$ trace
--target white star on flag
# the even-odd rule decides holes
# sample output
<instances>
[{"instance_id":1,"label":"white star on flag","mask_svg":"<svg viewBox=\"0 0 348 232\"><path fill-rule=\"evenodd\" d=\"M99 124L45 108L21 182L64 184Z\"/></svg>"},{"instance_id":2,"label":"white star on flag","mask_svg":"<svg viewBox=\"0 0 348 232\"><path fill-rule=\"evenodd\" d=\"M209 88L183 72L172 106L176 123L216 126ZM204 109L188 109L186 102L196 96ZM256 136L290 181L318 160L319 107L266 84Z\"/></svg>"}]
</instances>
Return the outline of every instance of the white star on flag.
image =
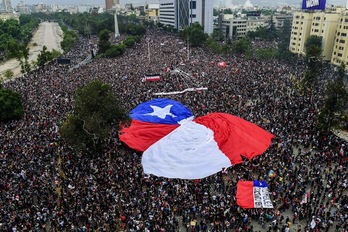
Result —
<instances>
[{"instance_id":1,"label":"white star on flag","mask_svg":"<svg viewBox=\"0 0 348 232\"><path fill-rule=\"evenodd\" d=\"M168 105L163 108L156 106L150 105L150 106L153 110L153 112L151 113L143 114L145 115L156 116L162 119L166 119L164 118L168 115L174 118L175 117L177 116L175 115L170 112L171 108L174 105Z\"/></svg>"}]
</instances>

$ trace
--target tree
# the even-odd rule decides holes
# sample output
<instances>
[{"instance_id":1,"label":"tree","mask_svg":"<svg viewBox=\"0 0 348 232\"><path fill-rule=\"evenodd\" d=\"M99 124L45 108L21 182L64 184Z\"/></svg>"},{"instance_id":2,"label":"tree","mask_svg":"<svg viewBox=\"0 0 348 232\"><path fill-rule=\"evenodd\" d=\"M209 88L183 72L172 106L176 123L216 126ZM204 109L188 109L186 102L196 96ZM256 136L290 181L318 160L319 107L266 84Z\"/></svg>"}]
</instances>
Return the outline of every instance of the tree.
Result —
<instances>
[{"instance_id":1,"label":"tree","mask_svg":"<svg viewBox=\"0 0 348 232\"><path fill-rule=\"evenodd\" d=\"M250 51L251 43L251 42L249 38L245 37L238 39L233 45L233 50L237 52L238 53L246 53L249 49Z\"/></svg>"},{"instance_id":2,"label":"tree","mask_svg":"<svg viewBox=\"0 0 348 232\"><path fill-rule=\"evenodd\" d=\"M272 48L261 48L254 51L256 57L260 59L272 59L276 58L277 54L277 50Z\"/></svg>"},{"instance_id":3,"label":"tree","mask_svg":"<svg viewBox=\"0 0 348 232\"><path fill-rule=\"evenodd\" d=\"M11 120L16 120L22 118L25 112L23 107L22 100L21 96L18 93L11 90L4 88L0 83L0 120L1 122L5 122Z\"/></svg>"},{"instance_id":4,"label":"tree","mask_svg":"<svg viewBox=\"0 0 348 232\"><path fill-rule=\"evenodd\" d=\"M319 128L323 131L327 132L334 126L340 123L339 117L343 111L346 103L348 100L348 94L345 88L344 82L345 70L345 65L342 63L338 71L338 77L333 80L329 80L326 87L326 97L323 109L321 111L318 118L319 124Z\"/></svg>"},{"instance_id":5,"label":"tree","mask_svg":"<svg viewBox=\"0 0 348 232\"><path fill-rule=\"evenodd\" d=\"M225 38L224 34L219 30L214 30L211 36L214 40L222 42Z\"/></svg>"},{"instance_id":6,"label":"tree","mask_svg":"<svg viewBox=\"0 0 348 232\"><path fill-rule=\"evenodd\" d=\"M293 54L289 51L289 47L291 34L291 24L289 20L285 20L281 29L280 30L278 37L279 38L278 45L278 58L284 60L290 60L293 58Z\"/></svg>"},{"instance_id":7,"label":"tree","mask_svg":"<svg viewBox=\"0 0 348 232\"><path fill-rule=\"evenodd\" d=\"M77 34L73 31L68 29L65 25L60 24L61 27L64 33L64 35L63 39L60 44L65 53L66 52L70 51L71 49L75 44L78 38Z\"/></svg>"},{"instance_id":8,"label":"tree","mask_svg":"<svg viewBox=\"0 0 348 232\"><path fill-rule=\"evenodd\" d=\"M4 76L6 79L10 79L14 76L14 72L11 70L9 69L5 71Z\"/></svg>"},{"instance_id":9,"label":"tree","mask_svg":"<svg viewBox=\"0 0 348 232\"><path fill-rule=\"evenodd\" d=\"M302 85L305 92L307 92L312 89L316 79L320 72L322 67L322 60L321 56L322 52L322 37L316 35L312 35L310 36L309 36L305 43L306 58L307 64L307 70L301 84Z\"/></svg>"},{"instance_id":10,"label":"tree","mask_svg":"<svg viewBox=\"0 0 348 232\"><path fill-rule=\"evenodd\" d=\"M105 56L108 57L112 58L115 57L122 55L125 51L126 49L126 45L125 45L122 43L117 45L113 45L105 52Z\"/></svg>"},{"instance_id":11,"label":"tree","mask_svg":"<svg viewBox=\"0 0 348 232\"><path fill-rule=\"evenodd\" d=\"M182 33L182 36L184 40L188 39L191 45L191 46L195 47L203 45L206 40L208 37L208 35L204 33L204 27L202 26L197 22L196 22L192 25L184 28L184 29Z\"/></svg>"},{"instance_id":12,"label":"tree","mask_svg":"<svg viewBox=\"0 0 348 232\"><path fill-rule=\"evenodd\" d=\"M101 82L97 80L90 83L83 87L77 89L74 97L75 99L75 113L68 116L67 120L62 125L60 128L60 132L62 136L69 144L73 145L77 148L92 152L100 152L112 128L118 125L120 121L127 119L125 112L120 106L117 96L112 93L110 85Z\"/></svg>"},{"instance_id":13,"label":"tree","mask_svg":"<svg viewBox=\"0 0 348 232\"><path fill-rule=\"evenodd\" d=\"M61 55L59 51L54 50L51 52L52 51L47 51L47 47L45 46L44 45L39 55L38 56L37 60L37 64L39 67L43 67L46 63L51 61L57 57L59 57Z\"/></svg>"},{"instance_id":14,"label":"tree","mask_svg":"<svg viewBox=\"0 0 348 232\"><path fill-rule=\"evenodd\" d=\"M322 53L322 36L312 35L308 37L305 43L305 46L306 58L309 62L315 59L319 59Z\"/></svg>"},{"instance_id":15,"label":"tree","mask_svg":"<svg viewBox=\"0 0 348 232\"><path fill-rule=\"evenodd\" d=\"M105 53L109 48L110 50L111 44L109 40L110 38L110 34L109 30L105 29L99 33L98 49L98 53L100 54Z\"/></svg>"}]
</instances>

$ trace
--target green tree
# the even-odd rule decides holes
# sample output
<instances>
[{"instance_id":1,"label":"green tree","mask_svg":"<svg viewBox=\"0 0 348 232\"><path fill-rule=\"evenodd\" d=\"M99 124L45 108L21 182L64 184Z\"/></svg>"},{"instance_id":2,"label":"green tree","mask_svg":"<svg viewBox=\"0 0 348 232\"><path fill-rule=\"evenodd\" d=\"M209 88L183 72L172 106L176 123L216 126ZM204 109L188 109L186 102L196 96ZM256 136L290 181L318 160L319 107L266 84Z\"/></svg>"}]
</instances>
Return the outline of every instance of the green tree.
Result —
<instances>
[{"instance_id":1,"label":"green tree","mask_svg":"<svg viewBox=\"0 0 348 232\"><path fill-rule=\"evenodd\" d=\"M66 52L67 52L71 50L71 49L75 44L78 38L76 33L74 31L70 30L65 26L61 24L61 27L64 33L64 36L62 41L61 42L61 46L65 53Z\"/></svg>"},{"instance_id":2,"label":"green tree","mask_svg":"<svg viewBox=\"0 0 348 232\"><path fill-rule=\"evenodd\" d=\"M110 48L105 52L105 56L108 57L112 58L115 57L122 55L125 51L126 49L126 45L125 45L121 43L122 44L115 45L111 45L111 48Z\"/></svg>"},{"instance_id":3,"label":"green tree","mask_svg":"<svg viewBox=\"0 0 348 232\"><path fill-rule=\"evenodd\" d=\"M309 62L316 59L320 59L322 52L322 36L312 35L308 37L305 43L305 47L306 57L307 61Z\"/></svg>"},{"instance_id":4,"label":"green tree","mask_svg":"<svg viewBox=\"0 0 348 232\"><path fill-rule=\"evenodd\" d=\"M97 80L89 83L85 86L77 89L74 97L75 99L75 112L73 115L69 115L67 119L60 128L60 133L67 142L79 149L94 152L100 152L105 141L108 137L110 132L113 127L117 127L120 121L127 119L125 112L120 106L117 96L112 93L110 85L101 82Z\"/></svg>"},{"instance_id":5,"label":"green tree","mask_svg":"<svg viewBox=\"0 0 348 232\"><path fill-rule=\"evenodd\" d=\"M214 30L211 36L214 40L222 42L225 38L224 34L219 30Z\"/></svg>"},{"instance_id":6,"label":"green tree","mask_svg":"<svg viewBox=\"0 0 348 232\"><path fill-rule=\"evenodd\" d=\"M132 36L130 36L126 38L123 42L123 44L130 48L134 46L136 42L136 39Z\"/></svg>"},{"instance_id":7,"label":"green tree","mask_svg":"<svg viewBox=\"0 0 348 232\"><path fill-rule=\"evenodd\" d=\"M250 51L251 45L251 40L249 38L245 37L238 39L233 45L233 51L237 52L238 53L246 53L249 49Z\"/></svg>"},{"instance_id":8,"label":"green tree","mask_svg":"<svg viewBox=\"0 0 348 232\"><path fill-rule=\"evenodd\" d=\"M48 62L49 62L58 57L62 54L54 49L51 53L51 51L48 51L46 46L43 46L42 51L41 49L39 56L38 54L37 63L36 61L37 66L42 67Z\"/></svg>"},{"instance_id":9,"label":"green tree","mask_svg":"<svg viewBox=\"0 0 348 232\"><path fill-rule=\"evenodd\" d=\"M22 118L25 112L23 107L22 100L21 96L18 93L11 90L4 88L0 83L0 120L1 122L5 122L11 120L16 120Z\"/></svg>"},{"instance_id":10,"label":"green tree","mask_svg":"<svg viewBox=\"0 0 348 232\"><path fill-rule=\"evenodd\" d=\"M224 9L223 12L223 14L233 14L232 10L229 8L228 9Z\"/></svg>"},{"instance_id":11,"label":"green tree","mask_svg":"<svg viewBox=\"0 0 348 232\"><path fill-rule=\"evenodd\" d=\"M309 36L305 43L306 58L307 64L307 70L302 81L302 85L305 92L309 92L312 89L315 82L322 68L322 56L321 58L322 50L322 37L316 35L313 35Z\"/></svg>"},{"instance_id":12,"label":"green tree","mask_svg":"<svg viewBox=\"0 0 348 232\"><path fill-rule=\"evenodd\" d=\"M188 39L191 45L191 46L195 47L203 45L208 37L208 35L204 33L204 27L202 26L197 22L192 25L184 28L184 29L182 32L182 36L184 40Z\"/></svg>"},{"instance_id":13,"label":"green tree","mask_svg":"<svg viewBox=\"0 0 348 232\"><path fill-rule=\"evenodd\" d=\"M340 116L343 112L345 105L348 100L348 94L345 88L344 82L345 70L345 65L342 63L338 71L338 77L333 80L329 80L326 87L326 97L323 109L321 111L318 118L319 124L319 128L323 131L327 132L334 126L338 125L340 122Z\"/></svg>"},{"instance_id":14,"label":"green tree","mask_svg":"<svg viewBox=\"0 0 348 232\"><path fill-rule=\"evenodd\" d=\"M290 20L285 20L282 27L279 32L278 39L279 39L278 44L278 58L284 60L289 60L293 59L294 56L293 55L289 50L290 39L291 35L291 25Z\"/></svg>"},{"instance_id":15,"label":"green tree","mask_svg":"<svg viewBox=\"0 0 348 232\"><path fill-rule=\"evenodd\" d=\"M10 79L14 76L14 72L11 70L9 69L5 71L4 75L5 79Z\"/></svg>"},{"instance_id":16,"label":"green tree","mask_svg":"<svg viewBox=\"0 0 348 232\"><path fill-rule=\"evenodd\" d=\"M47 47L45 46L44 45L39 55L38 56L37 60L37 64L39 67L43 67L49 60L50 53L51 52L47 51Z\"/></svg>"},{"instance_id":17,"label":"green tree","mask_svg":"<svg viewBox=\"0 0 348 232\"><path fill-rule=\"evenodd\" d=\"M261 49L262 48L255 50L254 53L257 58L262 59L273 59L277 57L277 53L278 54L276 49L270 48L265 48Z\"/></svg>"},{"instance_id":18,"label":"green tree","mask_svg":"<svg viewBox=\"0 0 348 232\"><path fill-rule=\"evenodd\" d=\"M105 29L99 33L98 49L98 53L100 54L105 53L109 48L110 50L111 44L109 40L110 38L110 34L109 30Z\"/></svg>"}]
</instances>

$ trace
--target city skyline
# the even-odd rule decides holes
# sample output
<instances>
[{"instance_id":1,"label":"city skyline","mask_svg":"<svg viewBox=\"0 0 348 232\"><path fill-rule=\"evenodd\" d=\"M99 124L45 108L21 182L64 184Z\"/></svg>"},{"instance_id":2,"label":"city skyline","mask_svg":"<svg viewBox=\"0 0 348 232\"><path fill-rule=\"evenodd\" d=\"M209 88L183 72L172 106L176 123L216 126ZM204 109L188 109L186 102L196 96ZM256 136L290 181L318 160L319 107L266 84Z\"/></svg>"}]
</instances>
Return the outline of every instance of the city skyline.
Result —
<instances>
[{"instance_id":1,"label":"city skyline","mask_svg":"<svg viewBox=\"0 0 348 232\"><path fill-rule=\"evenodd\" d=\"M71 0L12 0L12 6L15 6L22 1L25 4L37 4L42 3L48 5L52 4L63 5L78 5L82 4L86 5L105 5L105 0L75 0L73 4ZM280 0L276 1L272 0L251 0L251 3L256 6L267 6L290 5L296 5L301 6L303 0ZM248 0L213 0L215 6L228 6L244 4ZM120 4L123 5L129 3L136 5L142 5L146 3L150 4L159 2L159 0L120 0ZM325 5L339 5L346 6L348 0L327 0Z\"/></svg>"}]
</instances>

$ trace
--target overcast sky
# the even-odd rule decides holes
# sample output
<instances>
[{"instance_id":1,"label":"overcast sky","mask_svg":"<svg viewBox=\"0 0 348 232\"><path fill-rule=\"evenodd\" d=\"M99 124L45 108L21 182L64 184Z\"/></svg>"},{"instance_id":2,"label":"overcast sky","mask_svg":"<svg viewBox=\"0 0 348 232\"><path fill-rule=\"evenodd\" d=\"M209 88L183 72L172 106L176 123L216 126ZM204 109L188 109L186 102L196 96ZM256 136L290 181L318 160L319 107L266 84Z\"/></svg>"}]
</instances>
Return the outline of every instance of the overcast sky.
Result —
<instances>
[{"instance_id":1,"label":"overcast sky","mask_svg":"<svg viewBox=\"0 0 348 232\"><path fill-rule=\"evenodd\" d=\"M105 0L22 0L26 4L34 4L43 3L49 5L49 4L68 5L76 5L80 4L97 5L105 5ZM266 6L282 5L287 4L296 5L300 6L302 1L303 0L250 0L253 5ZM126 3L132 3L135 5L141 5L145 3L158 3L160 0L120 0L121 5L124 5ZM246 0L214 0L214 5L223 5L221 4L229 5L229 3L236 4L243 4ZM327 5L346 5L348 0L327 0ZM16 6L21 0L12 0L12 6Z\"/></svg>"}]
</instances>

